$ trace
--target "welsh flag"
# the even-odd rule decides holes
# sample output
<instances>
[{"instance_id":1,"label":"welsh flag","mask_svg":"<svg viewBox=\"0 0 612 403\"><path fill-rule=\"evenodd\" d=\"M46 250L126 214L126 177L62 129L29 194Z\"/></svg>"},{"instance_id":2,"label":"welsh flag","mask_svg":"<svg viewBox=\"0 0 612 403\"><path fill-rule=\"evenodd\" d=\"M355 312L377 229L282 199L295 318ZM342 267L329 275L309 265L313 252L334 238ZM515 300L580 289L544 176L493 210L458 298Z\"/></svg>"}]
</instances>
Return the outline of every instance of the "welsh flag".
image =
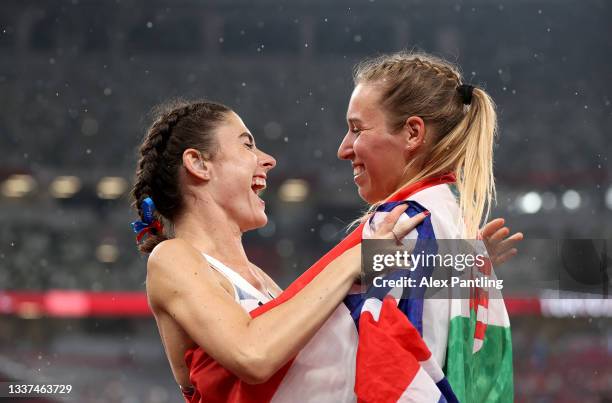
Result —
<instances>
[{"instance_id":1,"label":"welsh flag","mask_svg":"<svg viewBox=\"0 0 612 403\"><path fill-rule=\"evenodd\" d=\"M344 301L300 353L265 383L257 385L246 384L217 363L199 347L186 351L185 358L196 393L186 397L186 402L397 402L481 402L512 400L512 371L509 323L503 300L489 301L487 294L476 292L472 300L434 300L394 298L392 291L387 295L363 293L357 288ZM462 224L451 222L458 213L456 202L447 185L455 180L453 174L421 181L405 188L387 203L383 204L373 219L358 227L296 280L277 298L251 311L250 316L255 317L289 300L342 253L361 242L376 225L376 221L399 202L409 203L404 217L413 216L427 208L432 214L409 235L419 239L451 239L460 237L459 229Z\"/></svg>"}]
</instances>

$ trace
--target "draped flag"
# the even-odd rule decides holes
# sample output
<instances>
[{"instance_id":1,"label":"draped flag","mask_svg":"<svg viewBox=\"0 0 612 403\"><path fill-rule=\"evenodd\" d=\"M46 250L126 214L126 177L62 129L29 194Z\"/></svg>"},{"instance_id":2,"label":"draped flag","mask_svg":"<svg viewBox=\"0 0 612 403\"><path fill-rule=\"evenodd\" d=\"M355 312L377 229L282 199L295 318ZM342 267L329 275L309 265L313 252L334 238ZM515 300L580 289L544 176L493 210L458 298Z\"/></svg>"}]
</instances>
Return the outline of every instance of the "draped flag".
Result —
<instances>
[{"instance_id":1,"label":"draped flag","mask_svg":"<svg viewBox=\"0 0 612 403\"><path fill-rule=\"evenodd\" d=\"M247 385L217 363L199 347L188 350L184 356L195 392L186 402L283 402L288 401L337 402L456 402L512 401L512 370L509 326L503 300L493 305L483 294L480 302L445 300L404 299L382 294L362 293L355 288L300 353L264 384ZM382 205L371 221L358 227L296 280L277 298L251 311L250 316L256 317L289 300L343 252L360 243L362 238L372 232L378 220L399 202L409 199L405 218L427 209L432 213L410 236L419 239L460 238L462 222L456 220L459 211L448 185L454 181L453 174L439 177L426 179L402 189L389 202ZM482 340L479 349L475 347L474 339ZM476 319L485 325L477 328ZM488 305L489 311L477 308ZM442 369L443 365L447 370L447 378Z\"/></svg>"}]
</instances>

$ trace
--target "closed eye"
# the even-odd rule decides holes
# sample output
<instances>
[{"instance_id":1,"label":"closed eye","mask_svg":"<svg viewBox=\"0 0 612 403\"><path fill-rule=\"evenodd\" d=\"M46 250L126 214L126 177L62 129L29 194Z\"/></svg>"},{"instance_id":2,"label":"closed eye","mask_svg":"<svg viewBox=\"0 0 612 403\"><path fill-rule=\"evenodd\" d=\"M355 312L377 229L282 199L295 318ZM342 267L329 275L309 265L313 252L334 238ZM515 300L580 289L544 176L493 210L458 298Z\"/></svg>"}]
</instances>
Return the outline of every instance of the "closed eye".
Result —
<instances>
[{"instance_id":1,"label":"closed eye","mask_svg":"<svg viewBox=\"0 0 612 403\"><path fill-rule=\"evenodd\" d=\"M367 130L370 130L370 128L363 128L355 127L351 129L351 132L357 135L358 136L363 132Z\"/></svg>"}]
</instances>

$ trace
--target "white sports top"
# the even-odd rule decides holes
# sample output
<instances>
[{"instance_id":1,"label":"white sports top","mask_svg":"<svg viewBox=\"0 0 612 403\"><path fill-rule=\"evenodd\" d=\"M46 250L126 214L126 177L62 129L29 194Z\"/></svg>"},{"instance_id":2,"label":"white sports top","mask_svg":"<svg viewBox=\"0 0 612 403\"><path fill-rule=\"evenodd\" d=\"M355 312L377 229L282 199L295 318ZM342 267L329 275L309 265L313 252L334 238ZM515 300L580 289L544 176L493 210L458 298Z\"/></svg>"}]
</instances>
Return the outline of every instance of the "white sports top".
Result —
<instances>
[{"instance_id":1,"label":"white sports top","mask_svg":"<svg viewBox=\"0 0 612 403\"><path fill-rule=\"evenodd\" d=\"M210 266L228 279L234 289L235 300L248 312L270 301L274 296L270 291L266 289L268 295L264 294L245 279L238 273L211 256L204 253L203 254Z\"/></svg>"},{"instance_id":2,"label":"white sports top","mask_svg":"<svg viewBox=\"0 0 612 403\"><path fill-rule=\"evenodd\" d=\"M297 355L271 399L271 403L294 403L297 395L304 403L317 403L321 401L355 403L354 387L355 383L355 367L357 344L357 329L348 309L344 304L340 304L331 316ZM235 291L236 301L248 312L269 301L275 297L267 290L268 296L257 289L236 272L211 256L203 254L212 268L216 270L227 278L233 286Z\"/></svg>"}]
</instances>

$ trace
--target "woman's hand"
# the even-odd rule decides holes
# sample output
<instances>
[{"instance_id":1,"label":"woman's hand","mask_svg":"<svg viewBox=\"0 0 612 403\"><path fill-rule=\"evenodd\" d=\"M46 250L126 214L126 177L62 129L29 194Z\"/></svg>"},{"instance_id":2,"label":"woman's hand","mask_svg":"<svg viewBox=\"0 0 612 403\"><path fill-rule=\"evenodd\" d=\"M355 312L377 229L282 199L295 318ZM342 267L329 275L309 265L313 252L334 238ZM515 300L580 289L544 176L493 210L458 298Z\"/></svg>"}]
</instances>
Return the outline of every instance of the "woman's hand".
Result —
<instances>
[{"instance_id":1,"label":"woman's hand","mask_svg":"<svg viewBox=\"0 0 612 403\"><path fill-rule=\"evenodd\" d=\"M515 246L523 239L523 234L518 232L509 237L510 229L504 226L505 222L504 218L497 218L487 223L479 232L479 237L483 240L490 258L493 267L501 265L513 257L517 254L517 250Z\"/></svg>"},{"instance_id":2,"label":"woman's hand","mask_svg":"<svg viewBox=\"0 0 612 403\"><path fill-rule=\"evenodd\" d=\"M371 239L394 239L398 245L401 245L401 240L414 229L429 215L429 210L418 214L405 220L400 220L400 218L409 206L406 204L400 204L388 213L378 227L376 231L372 234Z\"/></svg>"},{"instance_id":3,"label":"woman's hand","mask_svg":"<svg viewBox=\"0 0 612 403\"><path fill-rule=\"evenodd\" d=\"M401 216L407 210L408 204L400 204L388 213L378 227L376 231L367 238L370 239L394 239L398 245L401 245L401 239L418 226L429 214L428 210L424 212L400 221ZM344 252L339 258L343 266L350 268L353 276L355 280L361 280L361 244L359 244Z\"/></svg>"}]
</instances>

